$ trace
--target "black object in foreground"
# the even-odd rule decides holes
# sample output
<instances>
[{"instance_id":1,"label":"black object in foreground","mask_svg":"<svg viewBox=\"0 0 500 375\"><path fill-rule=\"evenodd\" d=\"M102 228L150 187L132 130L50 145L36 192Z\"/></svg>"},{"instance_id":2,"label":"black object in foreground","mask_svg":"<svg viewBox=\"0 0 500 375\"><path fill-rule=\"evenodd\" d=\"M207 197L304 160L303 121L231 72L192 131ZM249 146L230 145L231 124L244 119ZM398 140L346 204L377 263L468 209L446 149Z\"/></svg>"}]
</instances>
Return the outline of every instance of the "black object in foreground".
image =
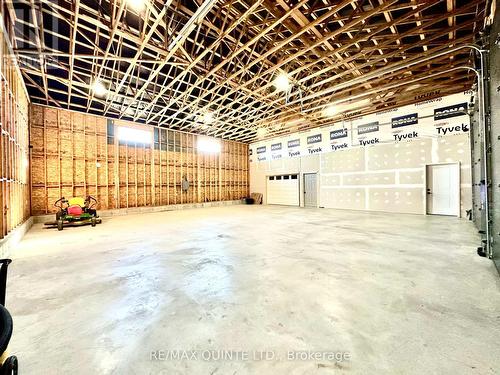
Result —
<instances>
[{"instance_id":1,"label":"black object in foreground","mask_svg":"<svg viewBox=\"0 0 500 375\"><path fill-rule=\"evenodd\" d=\"M18 375L18 361L16 356L11 356L7 357L6 351L12 335L13 329L13 322L12 317L9 312L5 307L6 286L7 280L7 273L8 267L12 260L10 259L0 259L0 334L0 375Z\"/></svg>"}]
</instances>

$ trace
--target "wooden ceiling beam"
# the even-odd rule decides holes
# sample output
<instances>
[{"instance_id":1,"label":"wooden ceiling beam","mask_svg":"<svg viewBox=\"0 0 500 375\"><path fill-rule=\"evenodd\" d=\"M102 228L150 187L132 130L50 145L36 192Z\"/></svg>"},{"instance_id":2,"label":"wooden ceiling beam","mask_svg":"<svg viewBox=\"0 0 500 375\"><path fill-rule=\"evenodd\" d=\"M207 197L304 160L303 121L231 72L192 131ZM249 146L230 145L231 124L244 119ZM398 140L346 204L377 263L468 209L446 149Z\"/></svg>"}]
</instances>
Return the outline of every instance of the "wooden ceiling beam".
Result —
<instances>
[{"instance_id":1,"label":"wooden ceiling beam","mask_svg":"<svg viewBox=\"0 0 500 375\"><path fill-rule=\"evenodd\" d=\"M398 55L399 53L417 46L422 46L427 43L425 40L413 45L407 45L403 50L399 51L397 50L389 54L387 54L382 57L369 59L362 67L371 66L374 62L380 61L388 57ZM318 86L330 85L334 80L338 80L348 75L350 72L344 72L332 75L319 82L314 83L312 86L306 85L307 88L311 90ZM472 25L472 24L477 21L473 20L456 27L452 28L453 31L463 27ZM355 56L358 58L366 58L366 50L362 50ZM446 35L448 31L435 35L426 41L437 39L442 35ZM455 43L465 42L469 40L467 36L456 42ZM277 98L272 103L273 106L278 105L281 99ZM325 74L336 66L331 67L333 68L328 67L320 74ZM305 79L310 77L306 75L306 78L299 80L299 84L305 84ZM437 22L448 17L444 16L431 22L433 23ZM299 99L297 98L296 100L292 100L288 105L289 106L294 103L298 103ZM392 41L389 38L383 45L384 49L386 45ZM266 97L272 97L274 93L269 93ZM311 76L317 76L319 72L315 72ZM470 4L467 8L470 6L474 7L474 4ZM233 113L229 112L230 117ZM283 108L283 110L289 110L287 107L287 109ZM375 46L372 50L376 50ZM246 108L242 108L244 111ZM424 25L420 27L426 26Z\"/></svg>"},{"instance_id":2,"label":"wooden ceiling beam","mask_svg":"<svg viewBox=\"0 0 500 375\"><path fill-rule=\"evenodd\" d=\"M382 0L291 1L283 0L194 0L195 7L180 0L151 0L144 13L132 12L122 0L98 0L97 6L89 0L61 1L40 0L33 6L34 0L19 0L18 4L27 5L43 14L41 22L51 18L64 27L59 29L28 19L18 19L16 43L25 43L28 49L15 52L21 57L33 56L44 61L20 67L35 101L110 116L246 141L255 139L257 127L266 126L273 135L287 130L281 124L297 129L297 121L309 128L330 123L320 115L324 104L363 94L375 109L385 108L401 98L411 100L409 91L397 85L397 78L406 83L416 79L425 90L432 86L424 77L428 71L440 72L433 84L445 91L470 85L475 77L470 73L459 79L450 67L473 60L465 50L427 62L399 69L403 61L416 61L418 54L445 50L449 46L471 42L484 16L485 0L474 0L458 5L455 0L412 1ZM274 92L273 81L278 72L287 72L292 82L292 89L287 94ZM94 98L90 85L96 78L106 82L110 93L104 98ZM209 110L214 113L215 123L199 128L199 113ZM396 88L380 96L377 91ZM23 29L39 39L22 34ZM45 46L43 36L52 38Z\"/></svg>"},{"instance_id":3,"label":"wooden ceiling beam","mask_svg":"<svg viewBox=\"0 0 500 375\"><path fill-rule=\"evenodd\" d=\"M270 76L282 66L315 47L322 44L329 39L333 38L341 32L340 30L336 30L320 39L315 41L313 45L308 47L296 54L289 56L271 68L266 70L262 75L265 76ZM245 82L222 97L216 100L212 105L218 105L223 100L228 98L232 94L238 90L242 89L257 81L258 77L257 77ZM364 13L361 17L354 21L350 21L354 24L360 23L364 18L365 20L385 7L396 2L398 0L390 0L389 2L377 8ZM289 38L290 39L295 39L313 27L322 20L322 18L318 18L306 27L302 29L300 33ZM327 18L335 14L342 6L342 8L350 4L350 1L344 1L337 7L335 7L322 17ZM281 42L280 44L268 51L263 56L267 56L275 52L281 47ZM182 110L186 110L196 105L196 101L195 103L191 103L186 107L182 108ZM241 70L232 74L229 79L241 74ZM288 43L289 40L284 40L283 44ZM351 24L347 24L344 29L348 28ZM251 63L251 65L257 64L257 61ZM206 108L201 109L206 111Z\"/></svg>"}]
</instances>

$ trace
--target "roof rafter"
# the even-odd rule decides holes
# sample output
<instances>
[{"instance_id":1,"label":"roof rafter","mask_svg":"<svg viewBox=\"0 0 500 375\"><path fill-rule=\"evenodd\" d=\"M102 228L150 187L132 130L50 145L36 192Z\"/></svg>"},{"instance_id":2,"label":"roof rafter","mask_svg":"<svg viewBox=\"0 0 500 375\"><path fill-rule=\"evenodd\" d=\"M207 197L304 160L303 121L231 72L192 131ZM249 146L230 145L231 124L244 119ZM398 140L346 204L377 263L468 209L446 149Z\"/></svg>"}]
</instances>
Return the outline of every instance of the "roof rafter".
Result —
<instances>
[{"instance_id":1,"label":"roof rafter","mask_svg":"<svg viewBox=\"0 0 500 375\"><path fill-rule=\"evenodd\" d=\"M33 102L64 107L71 109L247 142L256 139L258 128L265 128L270 135L324 125L354 114L345 112L334 118L325 118L322 113L325 106L334 102L346 102L356 97L366 99L367 105L356 107L356 113L367 113L416 100L418 91L431 95L435 92L448 93L472 86L475 78L470 72L456 73L460 66L474 64L474 56L467 50L445 53L438 58L419 64L419 58L478 40L485 14L486 0L338 0L334 1L286 0L148 0L143 11L132 10L123 0L37 0L21 0L8 3L9 12L18 17L15 21L15 48L22 64L21 69ZM287 73L292 87L287 94L274 89L274 79L278 73ZM95 97L91 84L98 80L104 82L108 90L105 97ZM212 111L215 122L203 125L201 114Z\"/></svg>"}]
</instances>

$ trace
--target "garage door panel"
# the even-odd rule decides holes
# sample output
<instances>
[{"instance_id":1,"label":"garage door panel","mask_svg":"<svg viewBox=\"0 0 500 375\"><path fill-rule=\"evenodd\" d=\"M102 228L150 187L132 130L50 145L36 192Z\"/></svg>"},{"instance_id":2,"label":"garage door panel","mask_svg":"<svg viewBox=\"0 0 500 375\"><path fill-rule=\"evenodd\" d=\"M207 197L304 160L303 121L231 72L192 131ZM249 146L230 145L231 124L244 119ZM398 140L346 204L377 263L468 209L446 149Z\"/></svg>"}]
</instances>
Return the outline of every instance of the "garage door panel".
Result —
<instances>
[{"instance_id":1,"label":"garage door panel","mask_svg":"<svg viewBox=\"0 0 500 375\"><path fill-rule=\"evenodd\" d=\"M267 181L267 203L269 204L284 205L299 206L299 180L297 175L280 175L278 176L268 176Z\"/></svg>"}]
</instances>

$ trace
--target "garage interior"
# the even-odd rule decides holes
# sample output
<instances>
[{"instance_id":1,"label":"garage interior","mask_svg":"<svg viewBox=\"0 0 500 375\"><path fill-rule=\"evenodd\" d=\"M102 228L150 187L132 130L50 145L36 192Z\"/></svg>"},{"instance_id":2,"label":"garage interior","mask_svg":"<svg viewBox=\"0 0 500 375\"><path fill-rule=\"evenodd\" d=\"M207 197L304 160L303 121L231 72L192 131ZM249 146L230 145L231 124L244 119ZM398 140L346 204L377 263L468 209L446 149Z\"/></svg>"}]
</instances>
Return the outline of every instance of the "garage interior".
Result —
<instances>
[{"instance_id":1,"label":"garage interior","mask_svg":"<svg viewBox=\"0 0 500 375\"><path fill-rule=\"evenodd\" d=\"M0 374L93 374L423 374L495 374L500 367L500 103L500 13L496 1L328 0L21 0L0 2L0 123L1 127L0 252Z\"/></svg>"}]
</instances>

